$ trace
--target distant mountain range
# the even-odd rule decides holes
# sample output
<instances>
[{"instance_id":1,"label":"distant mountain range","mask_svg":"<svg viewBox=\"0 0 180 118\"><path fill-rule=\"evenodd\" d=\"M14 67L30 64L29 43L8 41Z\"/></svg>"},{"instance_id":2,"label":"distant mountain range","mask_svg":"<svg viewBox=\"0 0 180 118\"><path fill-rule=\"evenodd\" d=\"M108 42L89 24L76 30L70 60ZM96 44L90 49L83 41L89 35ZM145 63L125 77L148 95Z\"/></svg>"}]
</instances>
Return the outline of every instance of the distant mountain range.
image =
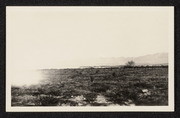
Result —
<instances>
[{"instance_id":1,"label":"distant mountain range","mask_svg":"<svg viewBox=\"0 0 180 118\"><path fill-rule=\"evenodd\" d=\"M157 53L155 54L147 55L134 58L134 61L138 64L153 64L151 65L156 64L168 64L168 53Z\"/></svg>"},{"instance_id":2,"label":"distant mountain range","mask_svg":"<svg viewBox=\"0 0 180 118\"><path fill-rule=\"evenodd\" d=\"M135 62L136 65L167 65L168 63L168 53L155 53L157 54L143 55L145 56L133 57L123 57L107 58L102 58L91 60L87 60L90 61L90 65L86 65L89 66L110 66L125 65L128 61L132 61L131 60Z\"/></svg>"}]
</instances>

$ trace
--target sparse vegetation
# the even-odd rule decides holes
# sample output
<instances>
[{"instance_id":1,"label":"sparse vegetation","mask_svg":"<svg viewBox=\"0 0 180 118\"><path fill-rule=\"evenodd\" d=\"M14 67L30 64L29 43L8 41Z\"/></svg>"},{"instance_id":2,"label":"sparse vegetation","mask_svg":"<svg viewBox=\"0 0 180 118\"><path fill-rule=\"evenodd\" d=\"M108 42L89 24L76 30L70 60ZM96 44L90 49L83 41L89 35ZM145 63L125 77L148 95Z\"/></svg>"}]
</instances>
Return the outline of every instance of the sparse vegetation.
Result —
<instances>
[{"instance_id":1,"label":"sparse vegetation","mask_svg":"<svg viewBox=\"0 0 180 118\"><path fill-rule=\"evenodd\" d=\"M162 66L164 67L158 66L148 66L140 67L134 66L133 61L129 65L134 67L132 68L115 67L113 68L99 68L67 69L48 69L42 70L45 78L42 82L37 85L25 87L18 87L12 86L11 90L12 92L12 106L88 106L86 105L93 106L106 106L110 104L127 105L133 104L136 105L168 105L168 67ZM104 99L106 99L107 103L99 103L97 100L97 96L104 96Z\"/></svg>"}]
</instances>

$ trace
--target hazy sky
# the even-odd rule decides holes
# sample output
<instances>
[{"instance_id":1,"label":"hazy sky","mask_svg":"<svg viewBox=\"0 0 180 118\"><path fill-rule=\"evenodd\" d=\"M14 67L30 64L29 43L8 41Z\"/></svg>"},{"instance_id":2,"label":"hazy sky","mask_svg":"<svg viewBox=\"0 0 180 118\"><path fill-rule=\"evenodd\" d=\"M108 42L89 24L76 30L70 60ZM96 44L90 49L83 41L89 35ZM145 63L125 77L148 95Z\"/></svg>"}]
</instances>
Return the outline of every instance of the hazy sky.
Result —
<instances>
[{"instance_id":1,"label":"hazy sky","mask_svg":"<svg viewBox=\"0 0 180 118\"><path fill-rule=\"evenodd\" d=\"M81 66L81 62L75 63L75 60L83 60L92 58L111 57L131 57L162 52L168 52L168 43L170 36L170 27L172 19L173 7L7 7L7 50L8 64L12 65L15 68L55 68L73 66Z\"/></svg>"}]
</instances>

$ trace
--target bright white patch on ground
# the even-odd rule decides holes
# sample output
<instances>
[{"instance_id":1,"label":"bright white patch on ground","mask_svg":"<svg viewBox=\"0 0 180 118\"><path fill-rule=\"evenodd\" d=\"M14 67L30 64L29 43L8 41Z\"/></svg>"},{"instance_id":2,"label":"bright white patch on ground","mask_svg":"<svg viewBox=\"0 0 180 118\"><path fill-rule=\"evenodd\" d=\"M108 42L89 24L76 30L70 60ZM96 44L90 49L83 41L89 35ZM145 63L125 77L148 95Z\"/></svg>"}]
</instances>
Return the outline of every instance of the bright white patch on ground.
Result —
<instances>
[{"instance_id":1,"label":"bright white patch on ground","mask_svg":"<svg viewBox=\"0 0 180 118\"><path fill-rule=\"evenodd\" d=\"M13 76L11 77L14 77L10 79L12 79L11 83L12 81L11 85L20 86L26 85L27 86L35 84L38 84L40 81L41 80L43 79L40 72L39 71L31 70L26 70L28 71L24 70L15 70L17 71L13 72Z\"/></svg>"},{"instance_id":2,"label":"bright white patch on ground","mask_svg":"<svg viewBox=\"0 0 180 118\"><path fill-rule=\"evenodd\" d=\"M121 106L119 104L115 104L107 100L106 97L100 94L101 95L98 95L95 101L97 103L103 104L107 104L109 106Z\"/></svg>"}]
</instances>

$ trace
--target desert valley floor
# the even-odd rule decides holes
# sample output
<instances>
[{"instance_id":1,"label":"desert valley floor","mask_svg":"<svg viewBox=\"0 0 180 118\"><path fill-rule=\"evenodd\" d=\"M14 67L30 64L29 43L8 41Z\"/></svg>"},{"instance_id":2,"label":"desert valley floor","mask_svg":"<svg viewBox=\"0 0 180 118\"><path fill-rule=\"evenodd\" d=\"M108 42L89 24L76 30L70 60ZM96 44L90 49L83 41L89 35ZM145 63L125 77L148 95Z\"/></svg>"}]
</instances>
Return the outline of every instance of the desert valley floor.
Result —
<instances>
[{"instance_id":1,"label":"desert valley floor","mask_svg":"<svg viewBox=\"0 0 180 118\"><path fill-rule=\"evenodd\" d=\"M11 89L12 100L11 105L14 106L164 106L168 105L168 66L145 66L141 67L118 67L96 68L90 68L68 69L46 69L38 70L43 76L43 80L39 82L39 84L28 86L12 86Z\"/></svg>"}]
</instances>

